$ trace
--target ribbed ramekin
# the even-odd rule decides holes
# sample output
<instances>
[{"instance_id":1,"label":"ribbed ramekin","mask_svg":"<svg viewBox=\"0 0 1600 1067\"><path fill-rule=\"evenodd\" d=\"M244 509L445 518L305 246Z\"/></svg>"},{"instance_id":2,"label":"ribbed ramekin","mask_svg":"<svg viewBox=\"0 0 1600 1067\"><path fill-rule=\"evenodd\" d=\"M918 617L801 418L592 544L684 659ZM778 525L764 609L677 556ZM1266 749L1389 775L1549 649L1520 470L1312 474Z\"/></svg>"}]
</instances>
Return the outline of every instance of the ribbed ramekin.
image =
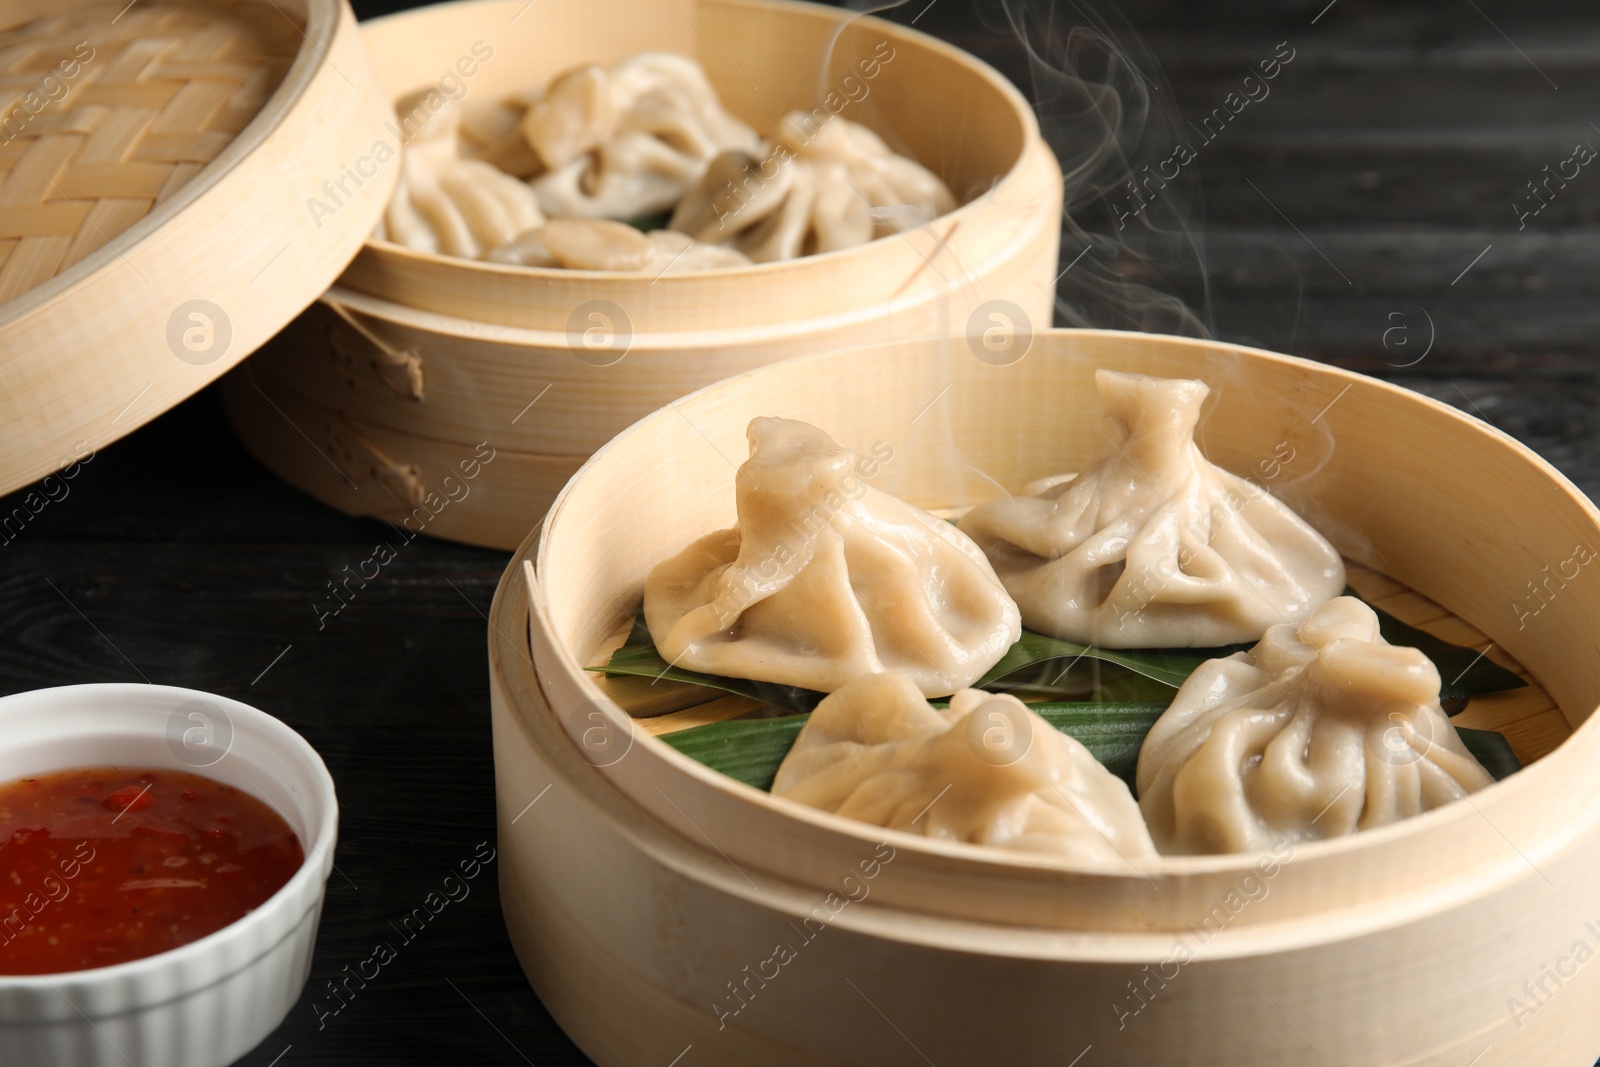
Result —
<instances>
[{"instance_id":1,"label":"ribbed ramekin","mask_svg":"<svg viewBox=\"0 0 1600 1067\"><path fill-rule=\"evenodd\" d=\"M112 765L194 772L250 793L276 810L298 832L307 859L291 880L254 912L216 932L174 950L112 966L50 975L0 976L0 1064L17 1067L220 1067L243 1056L279 1025L299 997L307 978L337 835L337 805L332 778L317 753L300 735L273 717L233 699L181 688L135 684L93 684L32 691L0 699L0 782L79 767Z\"/></svg>"}]
</instances>

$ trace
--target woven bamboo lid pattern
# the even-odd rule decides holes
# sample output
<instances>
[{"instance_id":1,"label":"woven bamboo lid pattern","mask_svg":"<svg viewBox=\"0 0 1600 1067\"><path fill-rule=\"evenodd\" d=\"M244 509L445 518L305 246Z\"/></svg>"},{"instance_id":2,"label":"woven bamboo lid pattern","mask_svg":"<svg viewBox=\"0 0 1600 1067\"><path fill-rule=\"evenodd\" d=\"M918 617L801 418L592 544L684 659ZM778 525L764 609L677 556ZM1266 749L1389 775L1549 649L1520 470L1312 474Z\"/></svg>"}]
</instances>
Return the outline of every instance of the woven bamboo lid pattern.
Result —
<instances>
[{"instance_id":1,"label":"woven bamboo lid pattern","mask_svg":"<svg viewBox=\"0 0 1600 1067\"><path fill-rule=\"evenodd\" d=\"M0 36L0 302L17 296L107 244L199 173L253 119L280 83L300 48L299 28L272 8L227 2L206 8L143 4L125 10L120 3L97 5L37 20Z\"/></svg>"},{"instance_id":2,"label":"woven bamboo lid pattern","mask_svg":"<svg viewBox=\"0 0 1600 1067\"><path fill-rule=\"evenodd\" d=\"M191 395L250 353L328 287L370 232L397 177L397 167L382 168L329 217L307 210L310 199L384 140L393 112L375 85L348 0L53 0L41 18L39 0L0 0L0 493L69 465Z\"/></svg>"}]
</instances>

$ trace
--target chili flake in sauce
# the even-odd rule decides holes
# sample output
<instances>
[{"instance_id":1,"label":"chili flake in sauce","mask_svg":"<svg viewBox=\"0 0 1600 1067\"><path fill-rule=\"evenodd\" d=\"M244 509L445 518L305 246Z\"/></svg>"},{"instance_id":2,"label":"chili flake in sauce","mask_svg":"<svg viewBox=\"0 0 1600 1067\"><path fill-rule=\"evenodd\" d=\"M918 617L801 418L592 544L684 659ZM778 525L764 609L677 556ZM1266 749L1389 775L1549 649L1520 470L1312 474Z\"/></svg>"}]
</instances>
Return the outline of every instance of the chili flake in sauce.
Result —
<instances>
[{"instance_id":1,"label":"chili flake in sauce","mask_svg":"<svg viewBox=\"0 0 1600 1067\"><path fill-rule=\"evenodd\" d=\"M223 928L257 908L288 882L305 860L298 835L275 811L252 795L204 777L178 771L96 767L42 775L0 784L0 975L61 973L117 964L174 949Z\"/></svg>"}]
</instances>

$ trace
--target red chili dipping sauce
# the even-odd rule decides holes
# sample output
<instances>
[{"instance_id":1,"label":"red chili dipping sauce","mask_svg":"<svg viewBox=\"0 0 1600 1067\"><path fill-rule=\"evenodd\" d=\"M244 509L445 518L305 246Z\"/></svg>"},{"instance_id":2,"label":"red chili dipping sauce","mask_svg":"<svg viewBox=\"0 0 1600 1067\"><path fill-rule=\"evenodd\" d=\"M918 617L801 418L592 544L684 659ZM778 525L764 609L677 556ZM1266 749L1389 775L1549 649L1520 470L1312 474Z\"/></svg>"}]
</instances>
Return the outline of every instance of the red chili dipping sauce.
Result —
<instances>
[{"instance_id":1,"label":"red chili dipping sauce","mask_svg":"<svg viewBox=\"0 0 1600 1067\"><path fill-rule=\"evenodd\" d=\"M305 859L297 834L277 813L253 796L204 777L176 771L98 766L0 783L0 975L50 974L107 966L168 951L223 928L257 908L289 881Z\"/></svg>"}]
</instances>

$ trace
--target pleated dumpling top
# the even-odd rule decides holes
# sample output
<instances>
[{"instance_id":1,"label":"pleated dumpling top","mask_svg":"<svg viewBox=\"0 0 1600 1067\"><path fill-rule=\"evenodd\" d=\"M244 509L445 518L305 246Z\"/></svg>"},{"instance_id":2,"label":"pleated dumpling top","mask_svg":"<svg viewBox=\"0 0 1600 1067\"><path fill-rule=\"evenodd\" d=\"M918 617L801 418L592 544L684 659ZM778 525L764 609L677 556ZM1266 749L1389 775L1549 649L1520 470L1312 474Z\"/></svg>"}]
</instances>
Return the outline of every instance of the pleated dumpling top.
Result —
<instances>
[{"instance_id":1,"label":"pleated dumpling top","mask_svg":"<svg viewBox=\"0 0 1600 1067\"><path fill-rule=\"evenodd\" d=\"M1021 609L1024 623L1031 630L1106 648L1212 647L1257 640L1274 624L1298 621L1344 590L1345 570L1339 553L1324 537L1269 491L1206 460L1193 439L1208 386L1198 380L1164 379L1100 370L1095 379L1106 418L1100 455L1084 472L1045 479L1016 495L976 506L961 519L960 528L980 544Z\"/></svg>"},{"instance_id":2,"label":"pleated dumpling top","mask_svg":"<svg viewBox=\"0 0 1600 1067\"><path fill-rule=\"evenodd\" d=\"M654 568L646 583L643 615L661 655L682 668L830 692L860 676L894 670L903 671L925 696L945 696L971 684L999 661L1020 635L1020 614L980 550L954 526L866 484L865 463L813 425L781 418L757 418L749 424L750 455L735 476L738 525L709 534Z\"/></svg>"},{"instance_id":3,"label":"pleated dumpling top","mask_svg":"<svg viewBox=\"0 0 1600 1067\"><path fill-rule=\"evenodd\" d=\"M1142 743L1137 775L1140 802L1154 839L1164 853L1220 853L1270 850L1277 844L1342 836L1426 812L1491 784L1493 779L1467 750L1439 704L1440 677L1434 664L1420 650L1387 644L1372 609L1353 597L1338 597L1315 611L1300 625L1274 625L1252 650L1204 663L1186 682Z\"/></svg>"}]
</instances>

